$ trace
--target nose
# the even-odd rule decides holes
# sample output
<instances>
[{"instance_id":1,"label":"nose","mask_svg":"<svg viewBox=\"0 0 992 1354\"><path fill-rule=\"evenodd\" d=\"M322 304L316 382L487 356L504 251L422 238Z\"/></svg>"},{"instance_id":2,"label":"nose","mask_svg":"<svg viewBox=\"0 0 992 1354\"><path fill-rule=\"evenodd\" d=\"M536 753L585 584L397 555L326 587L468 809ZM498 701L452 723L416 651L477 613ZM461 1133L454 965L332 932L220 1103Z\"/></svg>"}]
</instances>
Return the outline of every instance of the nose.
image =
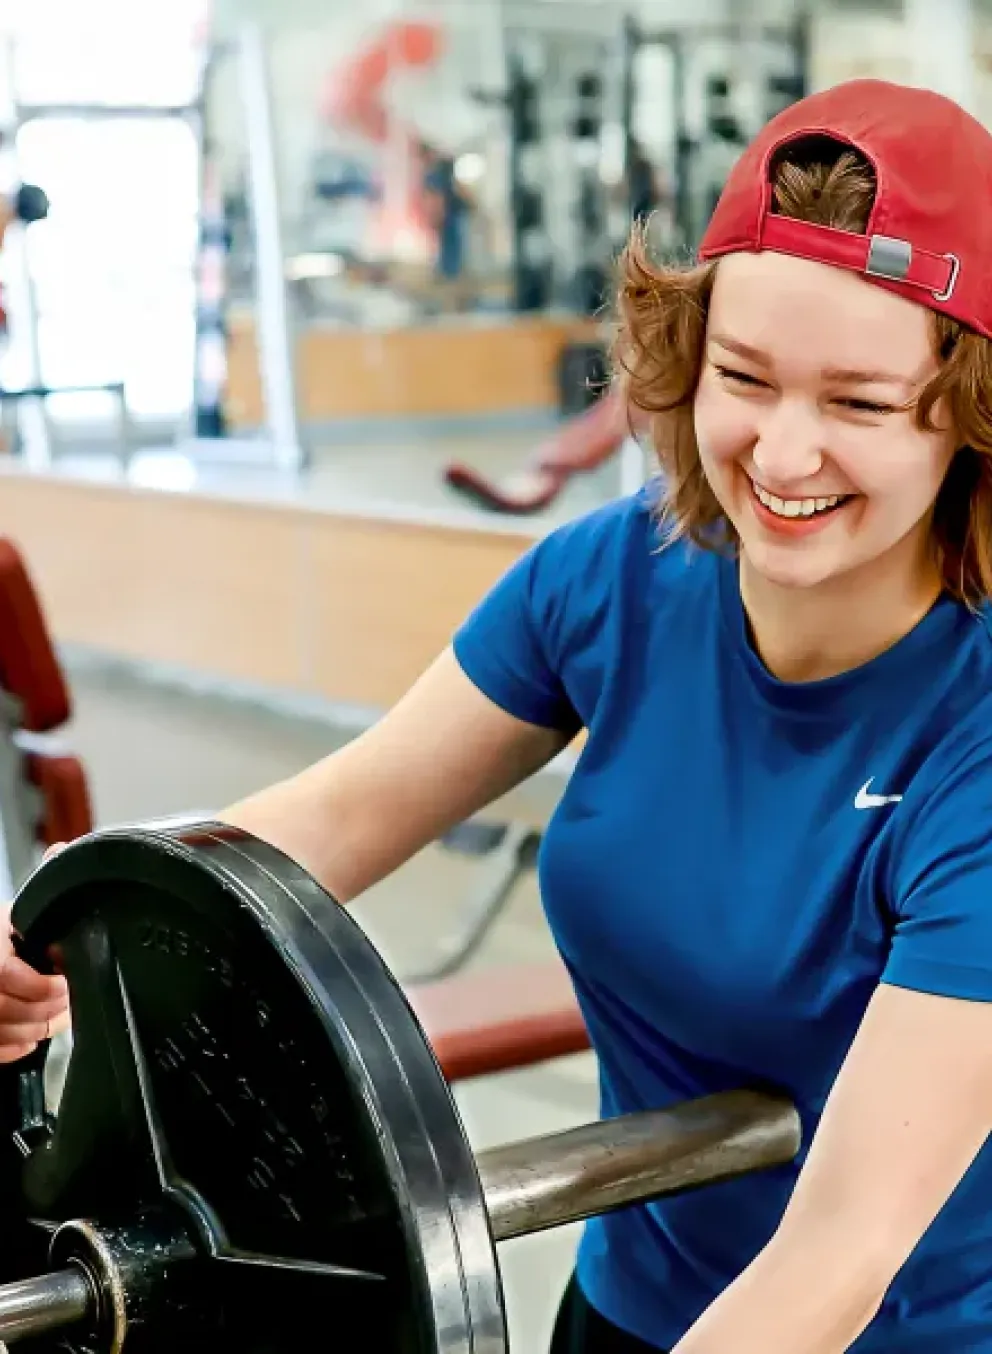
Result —
<instances>
[{"instance_id":1,"label":"nose","mask_svg":"<svg viewBox=\"0 0 992 1354\"><path fill-rule=\"evenodd\" d=\"M822 467L821 429L818 418L796 402L782 399L774 407L763 410L757 428L757 437L752 450L752 463L758 476L766 488L785 487L813 477Z\"/></svg>"}]
</instances>

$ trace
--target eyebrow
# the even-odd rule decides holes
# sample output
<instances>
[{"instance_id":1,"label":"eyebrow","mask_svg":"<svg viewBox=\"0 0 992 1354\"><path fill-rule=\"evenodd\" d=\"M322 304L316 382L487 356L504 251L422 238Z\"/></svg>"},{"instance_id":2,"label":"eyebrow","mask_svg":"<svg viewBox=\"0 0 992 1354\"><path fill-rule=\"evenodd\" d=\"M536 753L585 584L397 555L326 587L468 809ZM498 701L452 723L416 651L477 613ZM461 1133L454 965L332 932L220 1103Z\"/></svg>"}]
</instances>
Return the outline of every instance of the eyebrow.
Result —
<instances>
[{"instance_id":1,"label":"eyebrow","mask_svg":"<svg viewBox=\"0 0 992 1354\"><path fill-rule=\"evenodd\" d=\"M880 370L863 370L843 368L827 368L821 373L824 379L844 383L887 383L909 387L913 383L905 377L894 373ZM721 347L757 364L771 365L771 361L767 354L758 349L725 335L712 335L710 341Z\"/></svg>"}]
</instances>

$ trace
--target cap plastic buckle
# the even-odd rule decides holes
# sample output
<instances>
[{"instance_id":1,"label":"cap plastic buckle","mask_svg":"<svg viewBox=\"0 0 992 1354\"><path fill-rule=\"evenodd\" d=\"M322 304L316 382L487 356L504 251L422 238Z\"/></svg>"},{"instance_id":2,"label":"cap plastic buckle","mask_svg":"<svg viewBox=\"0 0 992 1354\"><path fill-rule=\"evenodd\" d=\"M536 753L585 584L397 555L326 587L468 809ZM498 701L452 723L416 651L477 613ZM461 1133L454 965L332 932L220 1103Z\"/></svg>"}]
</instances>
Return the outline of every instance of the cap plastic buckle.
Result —
<instances>
[{"instance_id":1,"label":"cap plastic buckle","mask_svg":"<svg viewBox=\"0 0 992 1354\"><path fill-rule=\"evenodd\" d=\"M942 256L951 264L950 276L945 291L932 293L934 300L941 303L949 300L953 293L960 273L960 261L958 257L950 252Z\"/></svg>"}]
</instances>

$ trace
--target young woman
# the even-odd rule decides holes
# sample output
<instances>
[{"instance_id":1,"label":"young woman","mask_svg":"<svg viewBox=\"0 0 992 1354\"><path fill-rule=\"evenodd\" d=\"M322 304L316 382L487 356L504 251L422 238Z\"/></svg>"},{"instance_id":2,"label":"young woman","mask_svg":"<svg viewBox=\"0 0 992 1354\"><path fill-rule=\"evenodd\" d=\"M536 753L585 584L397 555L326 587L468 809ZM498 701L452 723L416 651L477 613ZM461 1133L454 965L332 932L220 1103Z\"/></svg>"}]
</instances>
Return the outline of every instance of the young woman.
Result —
<instances>
[{"instance_id":1,"label":"young woman","mask_svg":"<svg viewBox=\"0 0 992 1354\"><path fill-rule=\"evenodd\" d=\"M322 764L222 815L298 858L344 903L545 762L585 728L588 740L545 839L540 876L548 918L572 977L599 1058L604 1117L747 1085L783 1088L801 1108L806 1146L797 1164L590 1222L554 1336L554 1354L943 1354L992 1350L992 932L992 370L992 136L954 104L929 92L861 81L810 97L772 121L734 168L694 266L672 271L653 266L636 235L625 256L617 355L630 408L650 418L663 473L659 485L550 533L500 581L409 695L367 735ZM65 1004L58 989L9 960L0 976L5 1057L17 1056Z\"/></svg>"}]
</instances>

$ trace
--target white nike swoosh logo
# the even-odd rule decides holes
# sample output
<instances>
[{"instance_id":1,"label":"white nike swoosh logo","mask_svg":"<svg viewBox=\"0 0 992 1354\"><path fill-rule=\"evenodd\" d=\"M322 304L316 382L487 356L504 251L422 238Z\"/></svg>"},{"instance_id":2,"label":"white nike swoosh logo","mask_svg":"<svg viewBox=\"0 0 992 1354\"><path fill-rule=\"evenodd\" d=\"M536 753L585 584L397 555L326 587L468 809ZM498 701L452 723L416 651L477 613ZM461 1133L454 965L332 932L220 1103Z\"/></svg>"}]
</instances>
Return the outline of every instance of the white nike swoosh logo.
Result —
<instances>
[{"instance_id":1,"label":"white nike swoosh logo","mask_svg":"<svg viewBox=\"0 0 992 1354\"><path fill-rule=\"evenodd\" d=\"M888 795L882 795L869 793L869 789L874 780L872 776L858 792L854 801L855 809L864 810L881 807L900 802L903 798L902 794Z\"/></svg>"}]
</instances>

